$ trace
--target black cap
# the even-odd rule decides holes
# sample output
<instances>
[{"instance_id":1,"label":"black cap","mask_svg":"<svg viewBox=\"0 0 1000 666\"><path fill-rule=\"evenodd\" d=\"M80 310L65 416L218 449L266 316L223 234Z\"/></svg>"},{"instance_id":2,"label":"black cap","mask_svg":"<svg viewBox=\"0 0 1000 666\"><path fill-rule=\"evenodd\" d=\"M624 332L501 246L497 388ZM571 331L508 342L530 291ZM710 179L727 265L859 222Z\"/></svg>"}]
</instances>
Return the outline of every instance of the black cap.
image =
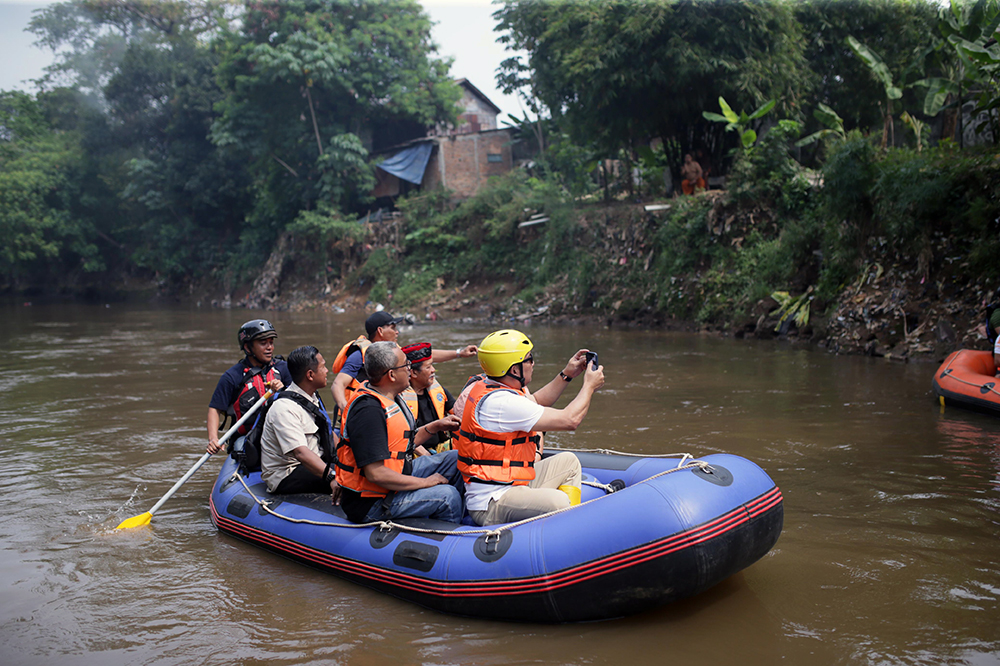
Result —
<instances>
[{"instance_id":1,"label":"black cap","mask_svg":"<svg viewBox=\"0 0 1000 666\"><path fill-rule=\"evenodd\" d=\"M397 324L404 321L404 317L395 317L384 311L379 311L369 316L366 321L365 326L367 335L370 341L374 337L377 332L378 328L387 326L391 324Z\"/></svg>"}]
</instances>

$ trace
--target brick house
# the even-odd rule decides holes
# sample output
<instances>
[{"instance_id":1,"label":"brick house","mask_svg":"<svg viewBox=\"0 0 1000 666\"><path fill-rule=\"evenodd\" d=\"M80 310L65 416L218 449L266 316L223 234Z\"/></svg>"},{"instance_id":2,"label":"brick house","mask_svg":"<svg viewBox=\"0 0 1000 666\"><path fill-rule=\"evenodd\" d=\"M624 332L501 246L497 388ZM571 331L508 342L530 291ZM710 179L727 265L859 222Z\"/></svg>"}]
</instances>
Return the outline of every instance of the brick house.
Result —
<instances>
[{"instance_id":1,"label":"brick house","mask_svg":"<svg viewBox=\"0 0 1000 666\"><path fill-rule=\"evenodd\" d=\"M456 127L440 127L432 129L427 136L379 151L378 155L386 158L376 170L377 184L372 193L377 198L386 197L393 198L417 188L430 189L442 186L452 191L458 200L473 196L490 176L506 173L513 168L510 129L497 129L497 119L500 109L466 79L458 79L463 95L459 103L461 110Z\"/></svg>"}]
</instances>

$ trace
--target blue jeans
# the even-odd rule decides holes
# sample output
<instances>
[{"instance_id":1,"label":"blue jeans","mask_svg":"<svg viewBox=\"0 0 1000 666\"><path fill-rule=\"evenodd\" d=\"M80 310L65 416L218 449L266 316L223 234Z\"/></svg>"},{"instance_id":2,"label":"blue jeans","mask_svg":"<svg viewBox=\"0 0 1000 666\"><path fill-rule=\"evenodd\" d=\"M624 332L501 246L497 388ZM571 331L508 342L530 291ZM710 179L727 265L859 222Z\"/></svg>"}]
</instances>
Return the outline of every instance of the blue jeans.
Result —
<instances>
[{"instance_id":1,"label":"blue jeans","mask_svg":"<svg viewBox=\"0 0 1000 666\"><path fill-rule=\"evenodd\" d=\"M449 483L416 490L395 492L387 501L375 503L366 517L365 522L388 519L427 517L449 522L460 523L464 514L464 496L465 488L461 474L457 468L457 449L413 459L411 476L425 478L437 473L448 479Z\"/></svg>"}]
</instances>

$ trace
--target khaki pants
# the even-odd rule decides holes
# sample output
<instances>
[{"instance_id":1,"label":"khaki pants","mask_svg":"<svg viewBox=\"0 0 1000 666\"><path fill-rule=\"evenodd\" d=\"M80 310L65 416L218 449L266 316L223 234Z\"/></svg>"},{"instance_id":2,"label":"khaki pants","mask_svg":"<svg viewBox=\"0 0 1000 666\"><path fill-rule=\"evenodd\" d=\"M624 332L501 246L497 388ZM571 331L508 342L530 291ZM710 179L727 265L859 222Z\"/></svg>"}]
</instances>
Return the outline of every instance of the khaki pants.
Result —
<instances>
[{"instance_id":1,"label":"khaki pants","mask_svg":"<svg viewBox=\"0 0 1000 666\"><path fill-rule=\"evenodd\" d=\"M568 507L570 503L568 495L557 488L561 485L572 485L580 488L582 475L579 459L573 453L563 452L535 464L535 478L526 486L515 486L506 491L498 500L491 500L488 509L484 511L469 511L470 515L478 525L487 525L514 522Z\"/></svg>"}]
</instances>

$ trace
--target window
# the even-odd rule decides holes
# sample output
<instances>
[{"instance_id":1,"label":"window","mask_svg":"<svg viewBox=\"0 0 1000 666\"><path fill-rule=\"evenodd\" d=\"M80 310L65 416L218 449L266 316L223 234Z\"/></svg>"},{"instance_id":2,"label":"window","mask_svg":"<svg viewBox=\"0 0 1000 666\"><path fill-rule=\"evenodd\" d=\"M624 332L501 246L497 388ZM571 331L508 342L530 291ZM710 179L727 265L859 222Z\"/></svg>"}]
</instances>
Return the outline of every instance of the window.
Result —
<instances>
[{"instance_id":1,"label":"window","mask_svg":"<svg viewBox=\"0 0 1000 666\"><path fill-rule=\"evenodd\" d=\"M503 161L502 154L496 153L487 153L487 159L488 163L500 163Z\"/></svg>"}]
</instances>

